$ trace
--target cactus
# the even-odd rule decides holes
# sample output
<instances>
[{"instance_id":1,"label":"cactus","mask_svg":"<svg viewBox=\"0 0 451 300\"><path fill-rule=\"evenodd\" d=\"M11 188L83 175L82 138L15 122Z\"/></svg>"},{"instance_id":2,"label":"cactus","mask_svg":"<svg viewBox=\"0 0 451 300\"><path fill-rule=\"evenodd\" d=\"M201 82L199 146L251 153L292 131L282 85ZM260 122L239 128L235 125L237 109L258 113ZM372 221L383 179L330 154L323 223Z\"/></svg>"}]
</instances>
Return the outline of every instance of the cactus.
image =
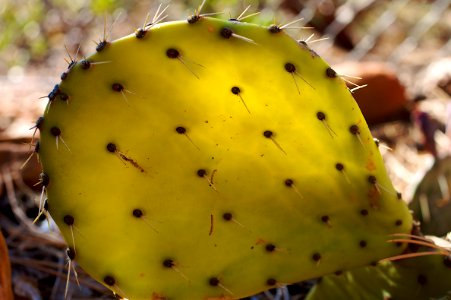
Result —
<instances>
[{"instance_id":1,"label":"cactus","mask_svg":"<svg viewBox=\"0 0 451 300\"><path fill-rule=\"evenodd\" d=\"M349 300L358 299L373 300L396 299L402 300L419 299L448 299L451 294L451 255L449 250L442 249L436 252L437 255L428 255L393 261L384 261L375 266L371 266L357 269L339 274L324 276L310 292L306 299L309 300L334 299L339 300L344 299Z\"/></svg>"},{"instance_id":2,"label":"cactus","mask_svg":"<svg viewBox=\"0 0 451 300\"><path fill-rule=\"evenodd\" d=\"M287 35L282 26L267 27L230 20L211 19L197 14L187 20L148 25L114 42L102 41L93 54L80 61L73 61L50 94L45 114L36 126L40 131L39 153L43 166L41 182L48 201L40 203L43 211L48 209L69 245L70 256L94 278L121 296L133 299L237 299L277 286L363 265L400 253L404 249L385 242L390 234L411 232L412 216L389 180L377 147L361 113L343 79L303 42L297 42Z\"/></svg>"},{"instance_id":3,"label":"cactus","mask_svg":"<svg viewBox=\"0 0 451 300\"><path fill-rule=\"evenodd\" d=\"M436 159L434 165L426 172L421 180L416 187L414 195L409 207L413 212L414 216L422 223L422 233L441 236L447 233L451 227L451 189L449 188L451 185L451 157L445 157L440 159Z\"/></svg>"}]
</instances>

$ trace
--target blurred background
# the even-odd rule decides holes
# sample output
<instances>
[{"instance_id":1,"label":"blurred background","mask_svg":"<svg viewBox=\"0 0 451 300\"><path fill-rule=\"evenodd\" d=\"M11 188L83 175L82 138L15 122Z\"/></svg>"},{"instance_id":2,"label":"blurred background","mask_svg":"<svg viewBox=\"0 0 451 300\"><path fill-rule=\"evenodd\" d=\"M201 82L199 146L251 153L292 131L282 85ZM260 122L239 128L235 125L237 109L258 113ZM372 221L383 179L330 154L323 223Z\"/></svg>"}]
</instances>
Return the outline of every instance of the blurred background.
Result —
<instances>
[{"instance_id":1,"label":"blurred background","mask_svg":"<svg viewBox=\"0 0 451 300\"><path fill-rule=\"evenodd\" d=\"M202 9L204 13L219 12L222 18L236 18L250 5L247 14L260 13L244 20L264 25L277 24L281 25L303 18L291 27L313 27L308 29L290 28L285 31L295 39L304 41L346 79L375 137L380 140L380 148L395 186L402 194L421 223L424 233L442 236L451 231L451 103L451 0L260 0L209 0ZM97 43L104 39L111 40L133 32L144 23L147 13L154 14L160 4L169 6L166 20L176 20L191 15L200 4L200 0L178 0L157 2L148 0L0 0L0 226L4 239L0 237L0 283L12 281L15 299L63 299L67 273L67 263L64 244L53 223L42 217L33 225L38 210L36 202L40 195L42 187L38 185L40 169L36 156L32 156L26 166L21 167L34 151L29 145L35 130L33 126L43 111L47 95L60 80L59 76L71 60L77 60L94 52ZM77 288L72 274L68 299L112 299L112 295L77 268L82 288ZM308 282L291 286L284 290L257 296L252 299L281 299L289 293L292 299L302 299L313 282ZM0 285L0 299L6 299L8 292ZM8 257L12 267L12 274L8 268Z\"/></svg>"}]
</instances>

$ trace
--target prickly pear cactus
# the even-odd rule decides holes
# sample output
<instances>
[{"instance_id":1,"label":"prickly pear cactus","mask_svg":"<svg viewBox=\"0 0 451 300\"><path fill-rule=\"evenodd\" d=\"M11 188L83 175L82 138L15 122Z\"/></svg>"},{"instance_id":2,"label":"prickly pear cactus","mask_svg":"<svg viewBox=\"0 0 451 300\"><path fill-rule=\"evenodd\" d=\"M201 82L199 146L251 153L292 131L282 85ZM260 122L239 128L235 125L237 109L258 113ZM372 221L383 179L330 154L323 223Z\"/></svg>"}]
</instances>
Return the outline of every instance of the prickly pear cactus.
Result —
<instances>
[{"instance_id":1,"label":"prickly pear cactus","mask_svg":"<svg viewBox=\"0 0 451 300\"><path fill-rule=\"evenodd\" d=\"M265 27L235 21L195 16L187 20L151 25L116 41L99 43L96 54L71 64L49 96L50 101L38 127L41 133L39 152L43 167L42 182L48 197L48 208L71 248L72 257L90 274L119 295L132 299L238 299L272 287L362 265L399 253L403 249L386 242L389 234L410 232L411 216L387 176L379 151L355 102L341 77L302 42L298 43L277 26Z\"/></svg>"},{"instance_id":2,"label":"prickly pear cactus","mask_svg":"<svg viewBox=\"0 0 451 300\"><path fill-rule=\"evenodd\" d=\"M427 171L422 179L417 186L412 200L409 205L416 219L420 221L422 225L422 231L426 234L431 234L440 236L445 234L451 229L451 190L447 187L451 186L451 157L444 157L446 158L437 159L431 169Z\"/></svg>"},{"instance_id":3,"label":"prickly pear cactus","mask_svg":"<svg viewBox=\"0 0 451 300\"><path fill-rule=\"evenodd\" d=\"M310 292L306 299L309 300L326 300L330 299L343 300L357 300L361 299L370 300L375 300L396 299L400 300L423 299L450 299L451 293L451 255L444 256L440 255L431 255L394 261L385 261L373 267L365 267L335 275L330 275L323 277L320 281Z\"/></svg>"}]
</instances>

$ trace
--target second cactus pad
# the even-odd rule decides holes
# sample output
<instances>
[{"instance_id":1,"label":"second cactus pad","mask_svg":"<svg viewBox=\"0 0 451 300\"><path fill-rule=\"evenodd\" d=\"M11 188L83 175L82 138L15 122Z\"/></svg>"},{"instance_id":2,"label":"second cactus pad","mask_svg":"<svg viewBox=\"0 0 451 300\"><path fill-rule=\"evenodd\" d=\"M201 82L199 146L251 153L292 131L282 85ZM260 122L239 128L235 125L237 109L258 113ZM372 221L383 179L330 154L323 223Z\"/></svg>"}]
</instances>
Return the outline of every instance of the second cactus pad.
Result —
<instances>
[{"instance_id":1,"label":"second cactus pad","mask_svg":"<svg viewBox=\"0 0 451 300\"><path fill-rule=\"evenodd\" d=\"M43 182L47 192L49 209L73 252L73 257L89 274L120 295L132 299L238 299L269 288L367 264L401 252L402 248L386 242L392 233L408 233L411 228L411 216L387 176L380 154L360 111L342 79L319 57L303 43L298 43L278 28L202 17L159 24L113 42L100 44L97 53L71 65L49 96L50 101L40 125L41 137L39 152L43 166Z\"/></svg>"},{"instance_id":2,"label":"second cactus pad","mask_svg":"<svg viewBox=\"0 0 451 300\"><path fill-rule=\"evenodd\" d=\"M410 258L392 262L388 261L381 262L376 266L372 266L360 268L340 274L324 276L312 290L311 290L306 298L308 300L327 300L331 299L340 300L375 300L396 299L400 300L423 299L449 299L451 294L451 255L432 255Z\"/></svg>"}]
</instances>

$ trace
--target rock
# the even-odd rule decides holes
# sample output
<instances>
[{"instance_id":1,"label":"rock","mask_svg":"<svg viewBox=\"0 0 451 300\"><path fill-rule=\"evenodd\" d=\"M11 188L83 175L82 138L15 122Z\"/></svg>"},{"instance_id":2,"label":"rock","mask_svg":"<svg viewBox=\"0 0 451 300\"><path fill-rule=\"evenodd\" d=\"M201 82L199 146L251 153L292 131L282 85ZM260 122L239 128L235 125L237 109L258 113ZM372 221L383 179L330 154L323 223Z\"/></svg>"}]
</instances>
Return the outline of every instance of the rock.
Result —
<instances>
[{"instance_id":1,"label":"rock","mask_svg":"<svg viewBox=\"0 0 451 300\"><path fill-rule=\"evenodd\" d=\"M363 88L354 91L353 94L369 125L373 125L399 119L409 120L409 114L406 107L408 100L406 93L405 88L399 80L395 70L385 63L381 62L347 62L334 67L338 74L361 78L363 79L356 79L344 76L346 79L358 85L368 84ZM355 87L351 84L347 84L351 89Z\"/></svg>"}]
</instances>

